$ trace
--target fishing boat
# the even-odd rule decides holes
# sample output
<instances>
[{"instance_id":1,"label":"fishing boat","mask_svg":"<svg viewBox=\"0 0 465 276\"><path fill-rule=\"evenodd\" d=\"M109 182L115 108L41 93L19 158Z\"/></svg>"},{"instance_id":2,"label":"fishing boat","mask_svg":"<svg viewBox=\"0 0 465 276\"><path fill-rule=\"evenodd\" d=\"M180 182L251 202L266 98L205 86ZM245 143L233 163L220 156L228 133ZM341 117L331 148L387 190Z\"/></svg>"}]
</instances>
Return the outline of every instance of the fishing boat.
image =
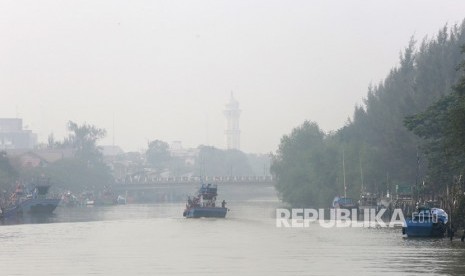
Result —
<instances>
[{"instance_id":1,"label":"fishing boat","mask_svg":"<svg viewBox=\"0 0 465 276\"><path fill-rule=\"evenodd\" d=\"M2 208L2 218L5 219L23 216L26 215L50 214L56 209L60 202L60 198L50 198L47 196L50 186L48 183L41 182L32 186L33 187L30 192L26 190L24 184L18 184L14 192L11 196L6 206Z\"/></svg>"},{"instance_id":2,"label":"fishing boat","mask_svg":"<svg viewBox=\"0 0 465 276\"><path fill-rule=\"evenodd\" d=\"M94 198L94 193L91 191L84 191L80 196L80 205L83 206L94 206L95 202Z\"/></svg>"},{"instance_id":3,"label":"fishing boat","mask_svg":"<svg viewBox=\"0 0 465 276\"><path fill-rule=\"evenodd\" d=\"M357 208L357 206L353 199L351 198L346 197L342 197L336 196L333 200L332 206L333 208L348 209Z\"/></svg>"},{"instance_id":4,"label":"fishing boat","mask_svg":"<svg viewBox=\"0 0 465 276\"><path fill-rule=\"evenodd\" d=\"M443 209L438 208L420 207L417 212L413 213L411 218L406 220L406 225L402 229L402 233L410 237L443 237L447 229L448 215Z\"/></svg>"},{"instance_id":5,"label":"fishing boat","mask_svg":"<svg viewBox=\"0 0 465 276\"><path fill-rule=\"evenodd\" d=\"M373 209L377 210L378 208L378 198L376 194L367 192L366 193L362 193L358 202L358 209L360 213L363 213L365 209L371 210Z\"/></svg>"},{"instance_id":6,"label":"fishing boat","mask_svg":"<svg viewBox=\"0 0 465 276\"><path fill-rule=\"evenodd\" d=\"M69 191L65 193L61 196L60 206L70 207L74 207L79 205L79 201L77 197L72 193Z\"/></svg>"},{"instance_id":7,"label":"fishing boat","mask_svg":"<svg viewBox=\"0 0 465 276\"><path fill-rule=\"evenodd\" d=\"M211 218L225 218L226 215L229 209L225 207L226 203L225 200L223 200L220 207L216 206L217 192L217 185L207 184L202 184L197 194L193 197L188 197L186 207L182 215L187 218L198 218L202 217Z\"/></svg>"},{"instance_id":8,"label":"fishing boat","mask_svg":"<svg viewBox=\"0 0 465 276\"><path fill-rule=\"evenodd\" d=\"M332 208L346 209L351 210L354 208L357 208L357 205L353 199L347 197L347 187L345 173L345 164L344 151L343 149L342 156L342 163L343 175L344 193L344 197L336 196L333 200L332 204Z\"/></svg>"},{"instance_id":9,"label":"fishing boat","mask_svg":"<svg viewBox=\"0 0 465 276\"><path fill-rule=\"evenodd\" d=\"M118 195L117 200L117 204L123 205L127 203L127 201L125 197L121 195Z\"/></svg>"},{"instance_id":10,"label":"fishing boat","mask_svg":"<svg viewBox=\"0 0 465 276\"><path fill-rule=\"evenodd\" d=\"M105 185L104 189L101 194L97 201L98 204L101 205L113 205L117 204L117 197L114 193L110 187L106 186Z\"/></svg>"}]
</instances>

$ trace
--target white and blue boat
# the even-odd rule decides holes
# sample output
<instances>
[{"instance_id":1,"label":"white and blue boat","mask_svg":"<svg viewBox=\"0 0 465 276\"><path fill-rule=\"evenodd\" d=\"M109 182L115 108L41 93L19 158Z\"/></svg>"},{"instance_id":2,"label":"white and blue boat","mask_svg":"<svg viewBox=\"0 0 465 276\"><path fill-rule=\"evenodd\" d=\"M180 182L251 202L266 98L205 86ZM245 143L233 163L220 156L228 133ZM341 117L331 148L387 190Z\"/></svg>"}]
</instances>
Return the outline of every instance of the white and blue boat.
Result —
<instances>
[{"instance_id":1,"label":"white and blue boat","mask_svg":"<svg viewBox=\"0 0 465 276\"><path fill-rule=\"evenodd\" d=\"M217 192L217 185L207 184L203 184L195 197L189 197L184 211L183 216L187 218L199 218L203 217L210 218L224 218L229 210L229 209L225 207L226 203L225 200L223 200L220 207L216 206Z\"/></svg>"},{"instance_id":2,"label":"white and blue boat","mask_svg":"<svg viewBox=\"0 0 465 276\"><path fill-rule=\"evenodd\" d=\"M407 219L405 225L402 230L402 233L407 235L409 237L443 237L447 229L448 215L443 209L438 208L434 208L420 207L417 212L413 213L411 218Z\"/></svg>"}]
</instances>

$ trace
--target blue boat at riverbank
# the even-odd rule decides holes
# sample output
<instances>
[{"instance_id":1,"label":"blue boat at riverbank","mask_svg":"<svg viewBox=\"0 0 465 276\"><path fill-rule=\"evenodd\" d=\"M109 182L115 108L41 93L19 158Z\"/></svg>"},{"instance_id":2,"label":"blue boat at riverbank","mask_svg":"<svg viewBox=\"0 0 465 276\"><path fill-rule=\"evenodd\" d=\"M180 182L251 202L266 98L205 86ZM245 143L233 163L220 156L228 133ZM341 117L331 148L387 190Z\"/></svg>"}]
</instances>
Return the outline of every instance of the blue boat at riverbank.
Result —
<instances>
[{"instance_id":1,"label":"blue boat at riverbank","mask_svg":"<svg viewBox=\"0 0 465 276\"><path fill-rule=\"evenodd\" d=\"M447 229L448 216L446 212L442 209L438 208L430 208L422 207L417 210L419 211L412 214L412 217L406 220L406 225L402 228L402 233L407 235L409 237L443 237Z\"/></svg>"},{"instance_id":2,"label":"blue boat at riverbank","mask_svg":"<svg viewBox=\"0 0 465 276\"><path fill-rule=\"evenodd\" d=\"M226 203L223 199L221 207L216 206L217 190L217 185L207 184L202 184L202 185L197 194L194 198L189 197L184 211L183 216L187 218L199 218L203 217L210 218L224 218L229 210L229 209L225 207Z\"/></svg>"}]
</instances>

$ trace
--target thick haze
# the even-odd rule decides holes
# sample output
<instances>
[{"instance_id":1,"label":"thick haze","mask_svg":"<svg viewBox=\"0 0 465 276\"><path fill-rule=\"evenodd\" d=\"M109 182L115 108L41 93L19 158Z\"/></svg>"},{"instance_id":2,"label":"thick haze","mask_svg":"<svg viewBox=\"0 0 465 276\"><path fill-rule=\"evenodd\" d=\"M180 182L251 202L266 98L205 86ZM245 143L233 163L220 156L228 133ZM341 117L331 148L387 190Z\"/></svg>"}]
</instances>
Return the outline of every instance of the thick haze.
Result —
<instances>
[{"instance_id":1,"label":"thick haze","mask_svg":"<svg viewBox=\"0 0 465 276\"><path fill-rule=\"evenodd\" d=\"M377 83L387 75L390 69L398 64L399 54L407 45L412 35L420 42L425 35L433 36L446 24L460 23L465 15L465 1L216 1L109 1L0 1L0 117L22 117L26 126L39 134L39 141L45 142L51 132L59 140L66 135L66 121L72 120L80 124L86 122L106 129L108 134L101 144L112 144L114 134L115 143L127 151L144 149L149 140L159 139L165 141L182 140L184 147L195 147L202 143L225 149L223 110L232 90L243 111L240 122L242 151L264 153L276 150L281 137L307 119L315 121L326 131L339 129L352 114L354 105L362 102L370 82Z\"/></svg>"}]
</instances>

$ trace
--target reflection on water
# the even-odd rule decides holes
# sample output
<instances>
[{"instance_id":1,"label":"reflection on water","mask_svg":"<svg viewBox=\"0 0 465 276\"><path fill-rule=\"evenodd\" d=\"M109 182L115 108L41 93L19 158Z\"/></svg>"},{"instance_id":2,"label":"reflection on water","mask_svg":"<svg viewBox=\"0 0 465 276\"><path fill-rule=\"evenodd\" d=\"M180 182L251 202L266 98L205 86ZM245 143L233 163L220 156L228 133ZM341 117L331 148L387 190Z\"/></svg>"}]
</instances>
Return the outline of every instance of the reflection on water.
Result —
<instances>
[{"instance_id":1,"label":"reflection on water","mask_svg":"<svg viewBox=\"0 0 465 276\"><path fill-rule=\"evenodd\" d=\"M2 247L0 254L0 274L5 275L176 275L182 274L201 275L333 275L418 275L426 273L465 275L465 245L458 240L451 242L447 239L403 239L399 229L322 228L317 223L302 229L276 228L273 217L278 200L263 200L231 201L227 204L231 210L226 219L183 219L182 214L183 204L167 204L129 205L102 207L67 208L59 207L53 216L43 217L35 221L24 221L20 224L4 225L0 227L0 240Z\"/></svg>"}]
</instances>

